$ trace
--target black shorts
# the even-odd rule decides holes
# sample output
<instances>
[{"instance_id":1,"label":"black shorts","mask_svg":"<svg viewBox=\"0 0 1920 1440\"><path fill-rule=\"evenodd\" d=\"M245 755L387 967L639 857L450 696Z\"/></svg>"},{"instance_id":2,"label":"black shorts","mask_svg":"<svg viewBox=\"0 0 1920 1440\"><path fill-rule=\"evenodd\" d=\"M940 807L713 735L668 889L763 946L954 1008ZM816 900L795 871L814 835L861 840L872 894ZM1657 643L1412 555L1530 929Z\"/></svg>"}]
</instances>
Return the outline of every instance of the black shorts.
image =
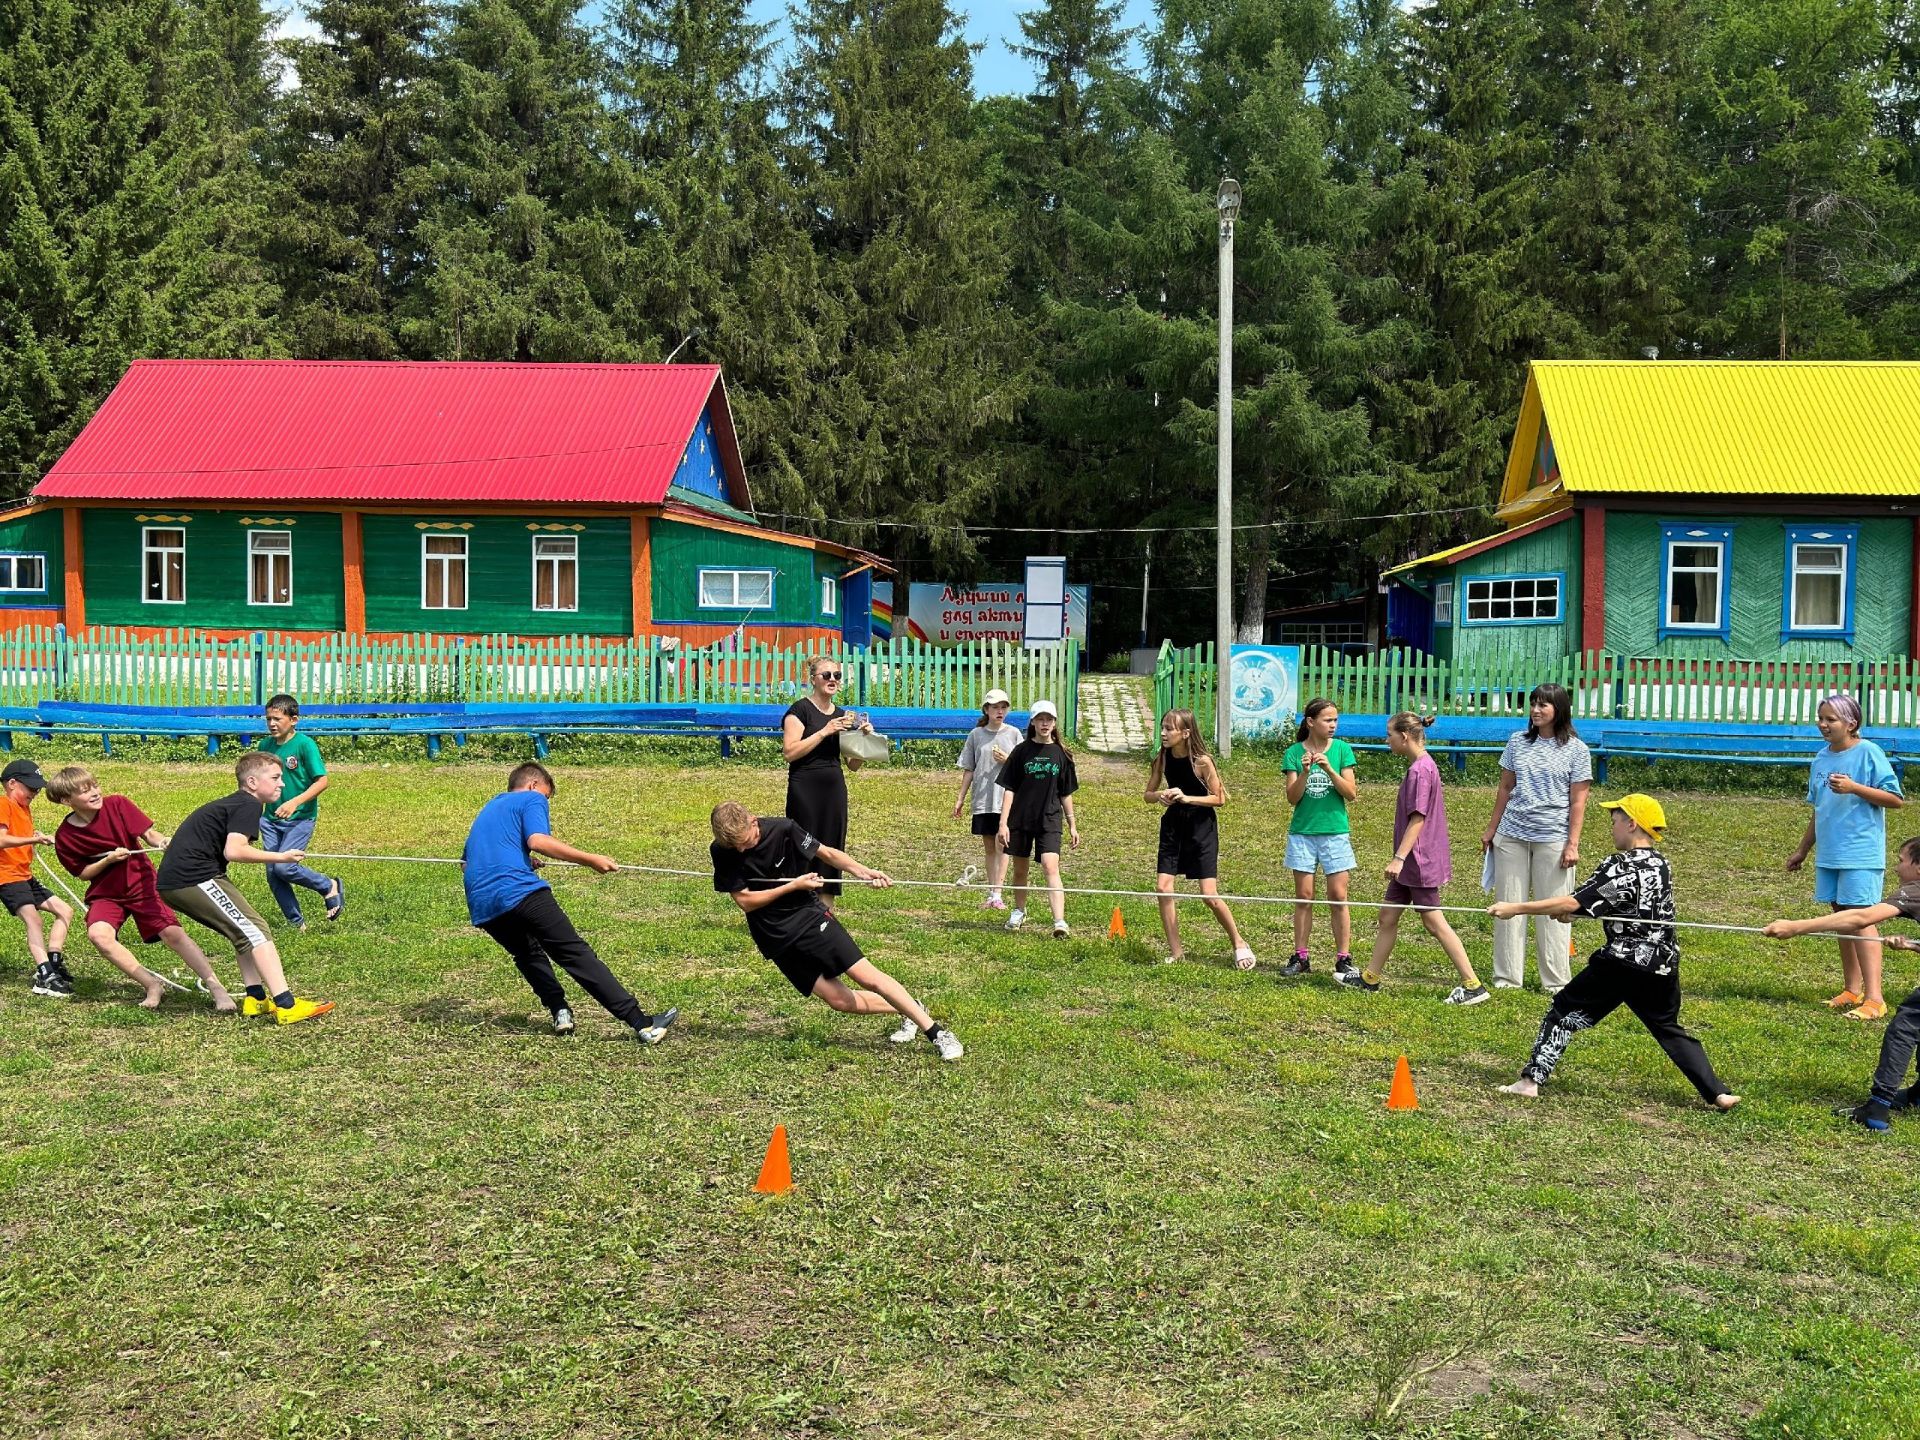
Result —
<instances>
[{"instance_id":1,"label":"black shorts","mask_svg":"<svg viewBox=\"0 0 1920 1440\"><path fill-rule=\"evenodd\" d=\"M988 836L997 834L1000 823L1000 816L996 813L975 813L972 818L972 834L976 836Z\"/></svg>"},{"instance_id":2,"label":"black shorts","mask_svg":"<svg viewBox=\"0 0 1920 1440\"><path fill-rule=\"evenodd\" d=\"M54 896L35 876L30 878L0 885L0 901L10 915L16 915L27 906L44 906Z\"/></svg>"},{"instance_id":3,"label":"black shorts","mask_svg":"<svg viewBox=\"0 0 1920 1440\"><path fill-rule=\"evenodd\" d=\"M1178 827L1163 826L1159 842L1156 873L1184 877L1197 880L1218 880L1218 829L1216 824L1202 826Z\"/></svg>"},{"instance_id":4,"label":"black shorts","mask_svg":"<svg viewBox=\"0 0 1920 1440\"><path fill-rule=\"evenodd\" d=\"M1010 829L1006 855L1016 858L1036 858L1049 853L1057 855L1061 852L1062 829L1053 828L1040 832L1029 832L1016 829Z\"/></svg>"},{"instance_id":5,"label":"black shorts","mask_svg":"<svg viewBox=\"0 0 1920 1440\"><path fill-rule=\"evenodd\" d=\"M812 995L817 980L837 978L864 958L856 942L836 918L823 912L813 927L769 957L801 995Z\"/></svg>"}]
</instances>

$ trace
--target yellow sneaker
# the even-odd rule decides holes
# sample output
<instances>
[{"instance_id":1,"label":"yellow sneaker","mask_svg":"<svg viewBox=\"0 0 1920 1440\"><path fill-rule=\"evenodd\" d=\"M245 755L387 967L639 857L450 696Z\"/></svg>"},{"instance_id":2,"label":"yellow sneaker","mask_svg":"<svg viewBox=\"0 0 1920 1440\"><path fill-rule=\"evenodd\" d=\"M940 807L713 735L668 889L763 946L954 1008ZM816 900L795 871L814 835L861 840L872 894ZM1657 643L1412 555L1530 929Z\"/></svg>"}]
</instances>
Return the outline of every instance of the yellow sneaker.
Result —
<instances>
[{"instance_id":1,"label":"yellow sneaker","mask_svg":"<svg viewBox=\"0 0 1920 1440\"><path fill-rule=\"evenodd\" d=\"M296 997L291 1007L276 1009L275 1020L278 1025L294 1024L329 1013L334 1007L333 1002L316 1002L304 998Z\"/></svg>"},{"instance_id":2,"label":"yellow sneaker","mask_svg":"<svg viewBox=\"0 0 1920 1440\"><path fill-rule=\"evenodd\" d=\"M249 995L242 997L240 1013L245 1018L272 1017L275 1012L275 1007L270 999L257 999Z\"/></svg>"}]
</instances>

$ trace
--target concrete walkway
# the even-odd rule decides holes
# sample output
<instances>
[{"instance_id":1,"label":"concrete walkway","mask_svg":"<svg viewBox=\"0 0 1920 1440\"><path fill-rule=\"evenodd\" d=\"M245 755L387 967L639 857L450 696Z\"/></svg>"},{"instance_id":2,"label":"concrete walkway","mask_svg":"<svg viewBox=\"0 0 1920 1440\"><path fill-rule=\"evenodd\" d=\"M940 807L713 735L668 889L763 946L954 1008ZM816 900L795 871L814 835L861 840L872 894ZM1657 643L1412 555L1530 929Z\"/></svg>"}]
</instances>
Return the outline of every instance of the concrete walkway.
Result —
<instances>
[{"instance_id":1,"label":"concrete walkway","mask_svg":"<svg viewBox=\"0 0 1920 1440\"><path fill-rule=\"evenodd\" d=\"M1151 743L1153 726L1150 681L1147 677L1106 674L1082 675L1079 688L1079 725L1081 742L1090 752L1119 755L1144 753Z\"/></svg>"}]
</instances>

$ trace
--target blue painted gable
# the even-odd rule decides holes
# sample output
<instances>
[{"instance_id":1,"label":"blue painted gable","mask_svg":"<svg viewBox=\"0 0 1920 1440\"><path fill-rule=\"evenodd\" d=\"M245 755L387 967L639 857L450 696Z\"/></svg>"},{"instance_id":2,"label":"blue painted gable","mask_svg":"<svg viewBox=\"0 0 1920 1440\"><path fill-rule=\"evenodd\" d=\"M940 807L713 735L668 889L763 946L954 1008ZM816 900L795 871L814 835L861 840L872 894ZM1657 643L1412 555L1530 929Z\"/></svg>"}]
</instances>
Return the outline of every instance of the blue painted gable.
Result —
<instances>
[{"instance_id":1,"label":"blue painted gable","mask_svg":"<svg viewBox=\"0 0 1920 1440\"><path fill-rule=\"evenodd\" d=\"M691 436L671 484L723 502L730 501L725 474L716 444L711 408L702 411L701 417Z\"/></svg>"}]
</instances>

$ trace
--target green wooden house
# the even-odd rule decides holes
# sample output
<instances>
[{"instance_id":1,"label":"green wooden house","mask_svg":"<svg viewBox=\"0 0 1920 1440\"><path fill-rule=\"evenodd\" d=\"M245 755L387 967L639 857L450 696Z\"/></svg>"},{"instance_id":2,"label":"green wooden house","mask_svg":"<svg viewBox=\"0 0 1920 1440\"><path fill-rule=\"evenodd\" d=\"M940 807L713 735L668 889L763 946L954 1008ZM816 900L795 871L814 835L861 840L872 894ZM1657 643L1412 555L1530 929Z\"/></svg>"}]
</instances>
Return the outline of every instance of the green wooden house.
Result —
<instances>
[{"instance_id":1,"label":"green wooden house","mask_svg":"<svg viewBox=\"0 0 1920 1440\"><path fill-rule=\"evenodd\" d=\"M321 634L676 635L695 646L734 634L780 647L831 637L868 642L873 578L892 571L877 555L763 526L753 513L723 382L716 366L142 360L133 366L21 509L0 516L0 623Z\"/></svg>"},{"instance_id":2,"label":"green wooden house","mask_svg":"<svg viewBox=\"0 0 1920 1440\"><path fill-rule=\"evenodd\" d=\"M1552 662L1587 651L1695 659L1851 661L1920 655L1920 613L1914 604L1920 553L1920 362L1543 361L1532 364L1496 515L1505 528L1484 537L1388 569L1389 640L1468 666L1493 659Z\"/></svg>"}]
</instances>

